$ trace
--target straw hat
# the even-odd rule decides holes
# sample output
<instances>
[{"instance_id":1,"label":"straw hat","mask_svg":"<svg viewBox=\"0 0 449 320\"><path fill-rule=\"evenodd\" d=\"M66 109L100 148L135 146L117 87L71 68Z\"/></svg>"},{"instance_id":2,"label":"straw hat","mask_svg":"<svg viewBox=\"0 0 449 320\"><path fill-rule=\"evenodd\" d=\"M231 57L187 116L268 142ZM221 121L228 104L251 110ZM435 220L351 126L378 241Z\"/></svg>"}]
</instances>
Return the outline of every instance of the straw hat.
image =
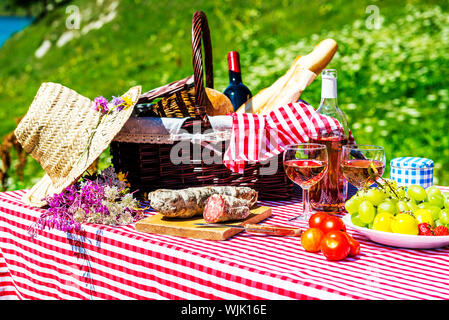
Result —
<instances>
[{"instance_id":1,"label":"straw hat","mask_svg":"<svg viewBox=\"0 0 449 320\"><path fill-rule=\"evenodd\" d=\"M53 83L43 83L39 89L29 110L16 129L15 134L25 151L40 163L45 172L44 177L30 190L24 195L23 200L28 205L39 207L46 205L45 197L62 191L68 186L77 181L90 166L107 148L112 140L129 118L141 93L141 87L137 86L130 89L122 97L126 96L131 99L132 103L129 107L120 111L114 110L106 116L100 111L96 111L94 102L70 89L59 84Z\"/></svg>"}]
</instances>

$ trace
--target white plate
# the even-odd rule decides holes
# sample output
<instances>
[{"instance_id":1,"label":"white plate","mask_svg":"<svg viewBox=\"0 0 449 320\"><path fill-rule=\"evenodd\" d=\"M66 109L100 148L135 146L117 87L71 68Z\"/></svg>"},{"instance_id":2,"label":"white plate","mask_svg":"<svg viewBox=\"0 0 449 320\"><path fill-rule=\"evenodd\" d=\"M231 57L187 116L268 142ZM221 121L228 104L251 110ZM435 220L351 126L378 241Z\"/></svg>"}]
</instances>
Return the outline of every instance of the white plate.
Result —
<instances>
[{"instance_id":1,"label":"white plate","mask_svg":"<svg viewBox=\"0 0 449 320\"><path fill-rule=\"evenodd\" d=\"M343 218L344 223L357 231L371 240L371 241L390 246L405 248L418 249L423 249L438 248L443 247L449 245L449 236L428 236L410 235L387 232L374 230L362 227L356 226L351 222L351 218L350 214L346 214Z\"/></svg>"}]
</instances>

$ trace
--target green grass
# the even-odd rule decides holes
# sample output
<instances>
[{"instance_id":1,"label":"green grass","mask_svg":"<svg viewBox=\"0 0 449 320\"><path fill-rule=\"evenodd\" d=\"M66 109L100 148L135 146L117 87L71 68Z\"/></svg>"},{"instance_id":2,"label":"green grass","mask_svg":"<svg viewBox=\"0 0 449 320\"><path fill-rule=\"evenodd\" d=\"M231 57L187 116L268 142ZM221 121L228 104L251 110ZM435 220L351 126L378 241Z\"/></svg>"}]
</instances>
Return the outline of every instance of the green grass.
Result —
<instances>
[{"instance_id":1,"label":"green grass","mask_svg":"<svg viewBox=\"0 0 449 320\"><path fill-rule=\"evenodd\" d=\"M194 10L203 10L207 15L212 36L215 88L222 91L228 83L226 53L231 50L240 51L244 80L254 93L270 84L287 70L295 57L309 52L317 42L328 37L334 37L339 44L339 51L329 66L337 68L339 73L339 100L358 142L385 145L388 160L397 156L413 155L431 157L436 163L436 183L449 185L449 138L447 134L449 94L448 22L447 18L448 4L436 1L256 1L157 1L121 0L118 5L116 17L101 28L74 39L60 48L55 43L66 30L65 22L68 16L64 7L54 10L22 32L17 34L0 49L0 136L16 128L15 119L25 114L40 84L45 81L59 82L91 98L101 95L108 97L123 93L131 86L140 84L145 91L192 74L191 37L191 20ZM79 6L83 16L81 28L109 12L113 0L104 0L101 6L97 1L77 0L70 3ZM19 183L12 172L9 189L30 187L43 173L35 162L31 161L25 172L25 181ZM384 20L379 30L370 30L365 27L366 7L373 4L377 5ZM301 97L315 106L319 105L320 81L318 78ZM40 60L33 55L45 39L52 41L52 47ZM107 155L102 155L103 163L108 161Z\"/></svg>"}]
</instances>

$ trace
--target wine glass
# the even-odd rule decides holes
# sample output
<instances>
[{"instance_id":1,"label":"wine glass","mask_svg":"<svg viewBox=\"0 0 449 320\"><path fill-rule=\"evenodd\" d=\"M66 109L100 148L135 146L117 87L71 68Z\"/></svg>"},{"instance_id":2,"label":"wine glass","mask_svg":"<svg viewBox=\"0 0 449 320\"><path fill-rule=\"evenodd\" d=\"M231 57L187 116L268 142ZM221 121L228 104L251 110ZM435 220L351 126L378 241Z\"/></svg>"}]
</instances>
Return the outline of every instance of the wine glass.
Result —
<instances>
[{"instance_id":1,"label":"wine glass","mask_svg":"<svg viewBox=\"0 0 449 320\"><path fill-rule=\"evenodd\" d=\"M309 191L310 187L320 181L327 172L328 164L328 156L326 146L321 144L311 143L302 143L288 146L284 151L283 160L284 170L288 178L301 187L303 192L303 214L287 220L291 221L301 217L302 219L307 221L310 217L310 208Z\"/></svg>"},{"instance_id":2,"label":"wine glass","mask_svg":"<svg viewBox=\"0 0 449 320\"><path fill-rule=\"evenodd\" d=\"M340 165L344 178L358 189L364 188L365 186L369 186L375 183L379 177L381 177L385 168L385 152L383 147L372 145L361 145L353 144L351 145L344 145L342 149Z\"/></svg>"}]
</instances>

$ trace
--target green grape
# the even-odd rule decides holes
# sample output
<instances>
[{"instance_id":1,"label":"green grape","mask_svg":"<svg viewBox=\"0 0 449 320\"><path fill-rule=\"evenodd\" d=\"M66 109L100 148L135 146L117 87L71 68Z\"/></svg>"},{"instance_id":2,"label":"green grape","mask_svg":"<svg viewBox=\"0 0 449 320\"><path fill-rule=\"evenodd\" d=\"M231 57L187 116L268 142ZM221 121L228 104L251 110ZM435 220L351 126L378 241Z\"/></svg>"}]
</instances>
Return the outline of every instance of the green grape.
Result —
<instances>
[{"instance_id":1,"label":"green grape","mask_svg":"<svg viewBox=\"0 0 449 320\"><path fill-rule=\"evenodd\" d=\"M449 208L449 198L446 198L444 202L444 208Z\"/></svg>"},{"instance_id":2,"label":"green grape","mask_svg":"<svg viewBox=\"0 0 449 320\"><path fill-rule=\"evenodd\" d=\"M437 227L442 225L445 226L445 224L444 224L438 219L434 221L434 226Z\"/></svg>"},{"instance_id":3,"label":"green grape","mask_svg":"<svg viewBox=\"0 0 449 320\"><path fill-rule=\"evenodd\" d=\"M399 201L398 201L396 205L397 211L397 212L401 213L399 212L409 211L410 209L410 208L407 203L407 202L401 200Z\"/></svg>"},{"instance_id":4,"label":"green grape","mask_svg":"<svg viewBox=\"0 0 449 320\"><path fill-rule=\"evenodd\" d=\"M378 213L383 212L389 212L393 214L393 215L397 213L397 211L396 204L392 201L388 199L384 199L386 200L384 201L378 205L377 209Z\"/></svg>"},{"instance_id":5,"label":"green grape","mask_svg":"<svg viewBox=\"0 0 449 320\"><path fill-rule=\"evenodd\" d=\"M360 204L363 200L360 197L356 195L355 195L345 202L345 207L346 211L351 214L356 213L358 212L358 208Z\"/></svg>"},{"instance_id":6,"label":"green grape","mask_svg":"<svg viewBox=\"0 0 449 320\"><path fill-rule=\"evenodd\" d=\"M382 192L384 196L384 198L385 198L389 197L389 193L388 190L387 190L383 188L375 188L378 190Z\"/></svg>"},{"instance_id":7,"label":"green grape","mask_svg":"<svg viewBox=\"0 0 449 320\"><path fill-rule=\"evenodd\" d=\"M397 181L395 180L390 179L386 179L390 184L390 186L391 184L393 188L397 188L398 186Z\"/></svg>"},{"instance_id":8,"label":"green grape","mask_svg":"<svg viewBox=\"0 0 449 320\"><path fill-rule=\"evenodd\" d=\"M430 206L431 206L431 204L425 201L426 202L423 202L419 204L418 205L419 208L426 208Z\"/></svg>"},{"instance_id":9,"label":"green grape","mask_svg":"<svg viewBox=\"0 0 449 320\"><path fill-rule=\"evenodd\" d=\"M389 188L396 189L398 188L397 181L390 179L384 179L386 183L385 183L387 191L391 189Z\"/></svg>"},{"instance_id":10,"label":"green grape","mask_svg":"<svg viewBox=\"0 0 449 320\"><path fill-rule=\"evenodd\" d=\"M380 190L376 188L371 188L365 193L364 197L366 201L367 200L371 202L374 206L378 206L379 204L383 202L386 197L386 194Z\"/></svg>"},{"instance_id":11,"label":"green grape","mask_svg":"<svg viewBox=\"0 0 449 320\"><path fill-rule=\"evenodd\" d=\"M427 209L431 211L432 215L434 218L435 219L433 220L438 219L441 208L439 208L433 205L428 202L424 202L418 205L418 207L422 209Z\"/></svg>"},{"instance_id":12,"label":"green grape","mask_svg":"<svg viewBox=\"0 0 449 320\"><path fill-rule=\"evenodd\" d=\"M388 185L386 188L386 191L389 197L398 199L402 199L405 197L406 193L406 192L404 187L400 187L390 188Z\"/></svg>"},{"instance_id":13,"label":"green grape","mask_svg":"<svg viewBox=\"0 0 449 320\"><path fill-rule=\"evenodd\" d=\"M428 209L418 209L414 214L415 218L418 222L419 223L427 223L431 225L432 228L434 225L434 218L431 211Z\"/></svg>"},{"instance_id":14,"label":"green grape","mask_svg":"<svg viewBox=\"0 0 449 320\"><path fill-rule=\"evenodd\" d=\"M359 216L356 212L355 214L351 214L351 222L356 226L362 227L366 227L367 225L367 224L361 221Z\"/></svg>"},{"instance_id":15,"label":"green grape","mask_svg":"<svg viewBox=\"0 0 449 320\"><path fill-rule=\"evenodd\" d=\"M429 209L431 211L432 215L435 218L433 219L438 219L439 215L440 211L441 213L441 208L439 208L435 206L430 206L426 209Z\"/></svg>"},{"instance_id":16,"label":"green grape","mask_svg":"<svg viewBox=\"0 0 449 320\"><path fill-rule=\"evenodd\" d=\"M395 186L393 186L398 184L395 181L391 180L389 180L395 183L393 184L392 182L391 184L385 183L382 184L382 189L386 196L387 197L391 197L392 195L391 189L393 188L394 190ZM383 179L386 180L387 180L388 183L388 179Z\"/></svg>"},{"instance_id":17,"label":"green grape","mask_svg":"<svg viewBox=\"0 0 449 320\"><path fill-rule=\"evenodd\" d=\"M438 219L443 224L449 224L449 209L444 209L440 211Z\"/></svg>"},{"instance_id":18,"label":"green grape","mask_svg":"<svg viewBox=\"0 0 449 320\"><path fill-rule=\"evenodd\" d=\"M379 212L375 217L372 225L372 229L380 231L388 232L392 232L391 225L394 219L394 215L392 213L388 212Z\"/></svg>"},{"instance_id":19,"label":"green grape","mask_svg":"<svg viewBox=\"0 0 449 320\"><path fill-rule=\"evenodd\" d=\"M359 216L361 221L367 224L371 223L373 221L376 214L376 210L372 203L368 200L364 200L360 205L358 210Z\"/></svg>"},{"instance_id":20,"label":"green grape","mask_svg":"<svg viewBox=\"0 0 449 320\"><path fill-rule=\"evenodd\" d=\"M396 196L400 199L401 199L405 198L406 194L405 188L404 187L400 187L395 190Z\"/></svg>"},{"instance_id":21,"label":"green grape","mask_svg":"<svg viewBox=\"0 0 449 320\"><path fill-rule=\"evenodd\" d=\"M418 202L423 201L427 198L427 194L425 189L418 185L412 185L408 187L407 192L407 196L411 199L413 199Z\"/></svg>"},{"instance_id":22,"label":"green grape","mask_svg":"<svg viewBox=\"0 0 449 320\"><path fill-rule=\"evenodd\" d=\"M408 234L413 235L418 235L419 231L418 228L418 224L416 219L410 215L405 213L398 213L400 214L396 215L392 223L391 228L394 233Z\"/></svg>"},{"instance_id":23,"label":"green grape","mask_svg":"<svg viewBox=\"0 0 449 320\"><path fill-rule=\"evenodd\" d=\"M390 201L396 206L399 201L398 199L394 197L389 197L391 198L387 198L386 201Z\"/></svg>"},{"instance_id":24,"label":"green grape","mask_svg":"<svg viewBox=\"0 0 449 320\"><path fill-rule=\"evenodd\" d=\"M432 193L428 195L427 200L431 205L434 205L440 208L443 208L444 206L445 200L443 196L441 194L439 195L436 193Z\"/></svg>"},{"instance_id":25,"label":"green grape","mask_svg":"<svg viewBox=\"0 0 449 320\"><path fill-rule=\"evenodd\" d=\"M449 200L449 193L442 193L443 197L444 197L445 201L448 200Z\"/></svg>"},{"instance_id":26,"label":"green grape","mask_svg":"<svg viewBox=\"0 0 449 320\"><path fill-rule=\"evenodd\" d=\"M367 191L363 190L365 189L362 189L358 190L356 194L355 195L355 196L363 201L364 199L365 201L365 196Z\"/></svg>"},{"instance_id":27,"label":"green grape","mask_svg":"<svg viewBox=\"0 0 449 320\"><path fill-rule=\"evenodd\" d=\"M431 195L437 195L442 196L442 194L441 190L434 186L431 186L426 189L427 197L427 198Z\"/></svg>"},{"instance_id":28,"label":"green grape","mask_svg":"<svg viewBox=\"0 0 449 320\"><path fill-rule=\"evenodd\" d=\"M407 204L411 211L414 212L418 210L419 209L421 209L417 206L419 205L414 201L416 200L410 200L405 202L407 203Z\"/></svg>"}]
</instances>

